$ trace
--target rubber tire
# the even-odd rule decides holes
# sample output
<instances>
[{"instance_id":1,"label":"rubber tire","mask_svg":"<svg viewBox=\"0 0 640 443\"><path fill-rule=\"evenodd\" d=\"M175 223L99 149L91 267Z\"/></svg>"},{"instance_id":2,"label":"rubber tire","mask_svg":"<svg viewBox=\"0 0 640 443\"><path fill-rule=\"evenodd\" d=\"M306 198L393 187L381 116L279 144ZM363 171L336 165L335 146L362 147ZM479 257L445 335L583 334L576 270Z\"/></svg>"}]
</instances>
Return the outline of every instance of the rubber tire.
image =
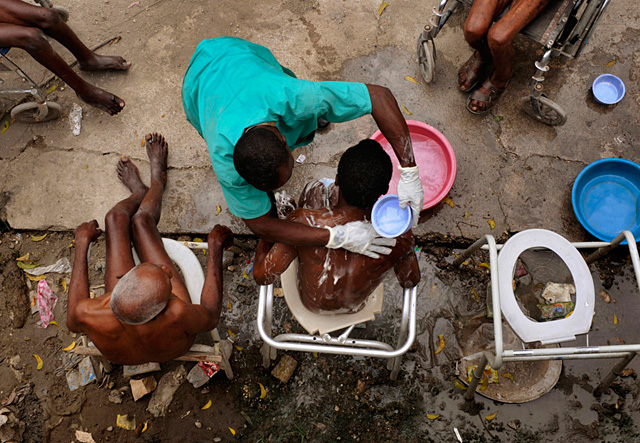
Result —
<instances>
[{"instance_id":1,"label":"rubber tire","mask_svg":"<svg viewBox=\"0 0 640 443\"><path fill-rule=\"evenodd\" d=\"M49 121L60 117L62 113L62 107L58 104L54 102L47 102L48 114L41 120L37 121L34 116L38 106L36 102L31 101L15 106L11 111L11 116L14 120L25 123L39 123Z\"/></svg>"},{"instance_id":2,"label":"rubber tire","mask_svg":"<svg viewBox=\"0 0 640 443\"><path fill-rule=\"evenodd\" d=\"M422 36L419 36L417 46L418 63L420 67L420 71L424 80L428 84L435 80L435 60L433 50L429 45L429 40L422 40ZM433 41L431 39L431 45L434 45Z\"/></svg>"},{"instance_id":3,"label":"rubber tire","mask_svg":"<svg viewBox=\"0 0 640 443\"><path fill-rule=\"evenodd\" d=\"M66 8L58 6L54 6L53 9L59 14L61 18L65 23L68 21L70 13L69 12Z\"/></svg>"},{"instance_id":4,"label":"rubber tire","mask_svg":"<svg viewBox=\"0 0 640 443\"><path fill-rule=\"evenodd\" d=\"M532 117L541 122L551 126L561 126L565 124L567 119L567 115L563 108L553 101L545 96L540 96L537 99L531 96L526 96L521 99L521 103L525 112ZM537 100L539 103L539 110L534 107L533 100Z\"/></svg>"}]
</instances>

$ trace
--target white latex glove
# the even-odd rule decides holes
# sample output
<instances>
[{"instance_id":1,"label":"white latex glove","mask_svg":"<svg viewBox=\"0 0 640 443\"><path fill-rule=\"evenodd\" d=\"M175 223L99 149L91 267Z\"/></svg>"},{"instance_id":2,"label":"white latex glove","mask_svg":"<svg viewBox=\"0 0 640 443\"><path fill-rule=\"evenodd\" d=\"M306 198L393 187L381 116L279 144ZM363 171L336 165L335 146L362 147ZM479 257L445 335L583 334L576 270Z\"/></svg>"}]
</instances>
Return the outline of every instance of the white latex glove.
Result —
<instances>
[{"instance_id":1,"label":"white latex glove","mask_svg":"<svg viewBox=\"0 0 640 443\"><path fill-rule=\"evenodd\" d=\"M384 238L379 236L370 223L359 221L354 221L343 225L327 228L330 232L330 239L325 247L333 249L342 248L352 252L362 254L375 259L379 258L379 254L387 255L391 253L391 249L396 243L396 239Z\"/></svg>"},{"instance_id":2,"label":"white latex glove","mask_svg":"<svg viewBox=\"0 0 640 443\"><path fill-rule=\"evenodd\" d=\"M398 166L400 173L400 179L397 188L397 192L399 199L399 204L402 209L406 208L407 203L411 206L413 218L412 228L416 226L424 203L424 193L421 181L420 180L418 166L406 167Z\"/></svg>"}]
</instances>

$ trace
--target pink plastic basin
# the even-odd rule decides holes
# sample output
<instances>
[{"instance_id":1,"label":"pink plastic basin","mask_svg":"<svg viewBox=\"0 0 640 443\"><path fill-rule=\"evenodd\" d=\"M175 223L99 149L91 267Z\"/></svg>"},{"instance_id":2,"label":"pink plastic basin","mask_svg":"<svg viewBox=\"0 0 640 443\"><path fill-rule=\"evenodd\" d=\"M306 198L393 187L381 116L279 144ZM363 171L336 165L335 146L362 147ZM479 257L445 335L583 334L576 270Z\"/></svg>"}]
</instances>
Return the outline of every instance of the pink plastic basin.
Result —
<instances>
[{"instance_id":1,"label":"pink plastic basin","mask_svg":"<svg viewBox=\"0 0 640 443\"><path fill-rule=\"evenodd\" d=\"M407 120L407 124L410 134L416 162L419 168L419 173L424 191L424 202L423 209L431 208L441 202L447 195L454 183L457 169L455 154L448 140L436 129L424 123L417 121ZM391 158L393 165L393 174L389 186L388 194L397 194L397 187L401 173L397 168L399 163L391 145L378 129L370 138L379 142Z\"/></svg>"}]
</instances>

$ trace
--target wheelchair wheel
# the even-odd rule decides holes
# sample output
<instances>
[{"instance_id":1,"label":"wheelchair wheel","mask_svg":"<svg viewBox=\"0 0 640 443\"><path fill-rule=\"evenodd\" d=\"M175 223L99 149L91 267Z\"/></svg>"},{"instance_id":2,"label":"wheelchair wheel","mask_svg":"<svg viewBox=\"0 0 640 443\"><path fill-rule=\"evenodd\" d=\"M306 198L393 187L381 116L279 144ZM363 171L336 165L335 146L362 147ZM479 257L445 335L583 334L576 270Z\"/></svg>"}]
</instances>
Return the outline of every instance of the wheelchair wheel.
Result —
<instances>
[{"instance_id":1,"label":"wheelchair wheel","mask_svg":"<svg viewBox=\"0 0 640 443\"><path fill-rule=\"evenodd\" d=\"M431 83L435 77L435 45L432 39L426 40L423 39L421 34L418 39L417 49L418 61L421 73L426 83Z\"/></svg>"},{"instance_id":2,"label":"wheelchair wheel","mask_svg":"<svg viewBox=\"0 0 640 443\"><path fill-rule=\"evenodd\" d=\"M58 13L61 18L65 23L68 21L69 17L69 12L66 8L58 6L54 6L53 9Z\"/></svg>"},{"instance_id":3,"label":"wheelchair wheel","mask_svg":"<svg viewBox=\"0 0 640 443\"><path fill-rule=\"evenodd\" d=\"M536 97L530 96L526 96L521 99L521 103L525 112L532 117L539 121L551 126L560 126L566 123L567 117L566 113L562 107L550 99L545 96Z\"/></svg>"},{"instance_id":4,"label":"wheelchair wheel","mask_svg":"<svg viewBox=\"0 0 640 443\"><path fill-rule=\"evenodd\" d=\"M38 104L32 101L15 106L11 111L11 117L17 121L27 123L37 123L49 121L58 118L62 113L62 107L58 104L54 102L47 102L48 113L45 117L39 120L35 120L38 113Z\"/></svg>"}]
</instances>

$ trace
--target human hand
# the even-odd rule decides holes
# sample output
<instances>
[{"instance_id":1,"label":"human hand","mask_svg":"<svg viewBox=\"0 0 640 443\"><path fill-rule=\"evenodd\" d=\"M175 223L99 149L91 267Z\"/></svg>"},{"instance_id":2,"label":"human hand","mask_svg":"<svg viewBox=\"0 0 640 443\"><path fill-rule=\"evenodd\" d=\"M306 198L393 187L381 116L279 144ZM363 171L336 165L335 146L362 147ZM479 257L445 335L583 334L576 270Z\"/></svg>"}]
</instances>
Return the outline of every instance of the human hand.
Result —
<instances>
[{"instance_id":1,"label":"human hand","mask_svg":"<svg viewBox=\"0 0 640 443\"><path fill-rule=\"evenodd\" d=\"M81 224L75 229L74 233L76 240L87 240L90 242L92 242L99 238L102 233L102 229L99 229L96 219L89 222L85 222Z\"/></svg>"},{"instance_id":2,"label":"human hand","mask_svg":"<svg viewBox=\"0 0 640 443\"><path fill-rule=\"evenodd\" d=\"M211 231L208 236L208 243L211 248L214 244L219 245L223 249L230 247L233 243L234 234L228 227L221 225L216 225Z\"/></svg>"},{"instance_id":3,"label":"human hand","mask_svg":"<svg viewBox=\"0 0 640 443\"><path fill-rule=\"evenodd\" d=\"M399 199L399 204L402 209L406 208L407 203L411 206L413 218L412 228L417 225L420 213L423 207L424 201L424 193L421 181L420 180L418 166L406 167L398 166L400 173L400 180L397 187L397 192Z\"/></svg>"},{"instance_id":4,"label":"human hand","mask_svg":"<svg viewBox=\"0 0 640 443\"><path fill-rule=\"evenodd\" d=\"M330 239L325 247L333 249L342 248L352 252L362 254L375 259L380 258L379 254L388 255L396 243L395 239L384 238L379 236L370 223L359 221L354 221L343 225L339 225L334 227L328 228L330 232Z\"/></svg>"}]
</instances>

